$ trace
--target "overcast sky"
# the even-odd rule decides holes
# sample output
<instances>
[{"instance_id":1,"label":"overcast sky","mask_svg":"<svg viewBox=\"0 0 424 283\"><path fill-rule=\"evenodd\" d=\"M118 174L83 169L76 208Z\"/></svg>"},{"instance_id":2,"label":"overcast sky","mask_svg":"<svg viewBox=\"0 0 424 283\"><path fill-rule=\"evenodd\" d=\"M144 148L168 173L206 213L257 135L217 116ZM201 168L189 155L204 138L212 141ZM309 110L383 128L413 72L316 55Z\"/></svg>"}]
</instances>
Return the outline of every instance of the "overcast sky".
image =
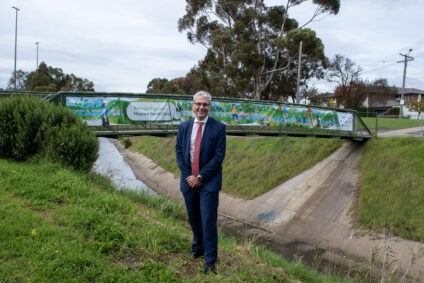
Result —
<instances>
[{"instance_id":1,"label":"overcast sky","mask_svg":"<svg viewBox=\"0 0 424 283\"><path fill-rule=\"evenodd\" d=\"M185 13L185 0L163 0L151 1L129 0L114 1L110 0L0 0L0 88L5 88L14 68L15 12L12 6L18 7L18 36L17 69L32 71L36 68L36 42L39 42L39 62L44 61L50 66L59 67L66 73L73 73L94 82L96 91L121 92L145 92L149 81L157 77L171 79L183 76L204 56L205 50L199 46L190 44L183 33L178 33L177 22ZM335 16L326 16L307 26L317 32L317 36L322 39L327 57L331 58L336 54L347 56L362 68L362 78L372 80L378 78L387 78L390 85L402 86L403 64L397 62L404 59L398 53L407 54L412 47L411 55L415 59L408 63L406 87L424 89L424 15L424 0L342 0L339 14ZM303 5L290 14L302 23L313 13L313 5ZM333 90L333 85L321 81L316 83L319 90L324 91ZM267 0L268 5L285 3L285 1Z\"/></svg>"}]
</instances>

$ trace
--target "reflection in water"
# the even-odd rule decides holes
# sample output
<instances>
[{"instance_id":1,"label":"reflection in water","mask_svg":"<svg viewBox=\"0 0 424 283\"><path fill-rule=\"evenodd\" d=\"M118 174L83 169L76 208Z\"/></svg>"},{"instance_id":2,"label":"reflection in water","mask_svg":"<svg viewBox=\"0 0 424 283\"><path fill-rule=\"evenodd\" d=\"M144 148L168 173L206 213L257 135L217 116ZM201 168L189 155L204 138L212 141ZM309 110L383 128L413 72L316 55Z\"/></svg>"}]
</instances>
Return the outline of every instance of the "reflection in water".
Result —
<instances>
[{"instance_id":1,"label":"reflection in water","mask_svg":"<svg viewBox=\"0 0 424 283\"><path fill-rule=\"evenodd\" d=\"M136 178L134 173L129 165L124 159L121 154L115 146L106 138L98 138L100 146L99 151L99 157L95 163L93 167L94 171L109 178L116 188L119 189L126 188L139 191L147 191L151 193L156 195L156 193L152 190L145 184Z\"/></svg>"}]
</instances>

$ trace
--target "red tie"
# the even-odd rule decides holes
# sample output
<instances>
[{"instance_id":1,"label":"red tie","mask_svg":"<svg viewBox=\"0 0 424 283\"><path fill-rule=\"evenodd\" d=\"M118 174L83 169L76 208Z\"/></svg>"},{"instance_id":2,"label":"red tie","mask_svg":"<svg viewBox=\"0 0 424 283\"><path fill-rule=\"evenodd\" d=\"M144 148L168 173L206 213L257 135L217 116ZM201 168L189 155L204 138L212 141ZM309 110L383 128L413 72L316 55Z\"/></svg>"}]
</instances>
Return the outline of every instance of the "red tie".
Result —
<instances>
[{"instance_id":1,"label":"red tie","mask_svg":"<svg viewBox=\"0 0 424 283\"><path fill-rule=\"evenodd\" d=\"M193 155L192 170L192 175L194 176L198 176L199 174L199 162L200 148L202 136L202 127L203 123L201 122L196 122L198 123L198 127L196 137L194 151Z\"/></svg>"}]
</instances>

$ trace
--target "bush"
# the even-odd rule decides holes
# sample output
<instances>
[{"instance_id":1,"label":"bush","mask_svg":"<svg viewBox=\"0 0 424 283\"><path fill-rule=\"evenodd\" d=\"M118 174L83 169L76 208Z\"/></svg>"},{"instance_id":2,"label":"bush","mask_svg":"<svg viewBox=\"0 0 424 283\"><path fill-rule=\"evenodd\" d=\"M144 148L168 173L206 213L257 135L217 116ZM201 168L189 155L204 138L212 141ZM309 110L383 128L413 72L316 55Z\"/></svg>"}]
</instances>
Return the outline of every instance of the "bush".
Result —
<instances>
[{"instance_id":1,"label":"bush","mask_svg":"<svg viewBox=\"0 0 424 283\"><path fill-rule=\"evenodd\" d=\"M388 115L399 115L400 113L400 108L398 107L394 107L392 108L388 111Z\"/></svg>"},{"instance_id":2,"label":"bush","mask_svg":"<svg viewBox=\"0 0 424 283\"><path fill-rule=\"evenodd\" d=\"M125 148L125 149L129 148L132 144L131 140L127 138L126 138L124 139L123 140L123 144Z\"/></svg>"},{"instance_id":3,"label":"bush","mask_svg":"<svg viewBox=\"0 0 424 283\"><path fill-rule=\"evenodd\" d=\"M53 161L72 166L76 169L85 171L90 169L97 158L98 154L98 141L85 124L66 108L43 101L36 97L24 96L12 96L0 100L0 131L2 134L0 137L0 156L11 158L20 161L26 160L32 156L37 155L41 157L45 157Z\"/></svg>"}]
</instances>

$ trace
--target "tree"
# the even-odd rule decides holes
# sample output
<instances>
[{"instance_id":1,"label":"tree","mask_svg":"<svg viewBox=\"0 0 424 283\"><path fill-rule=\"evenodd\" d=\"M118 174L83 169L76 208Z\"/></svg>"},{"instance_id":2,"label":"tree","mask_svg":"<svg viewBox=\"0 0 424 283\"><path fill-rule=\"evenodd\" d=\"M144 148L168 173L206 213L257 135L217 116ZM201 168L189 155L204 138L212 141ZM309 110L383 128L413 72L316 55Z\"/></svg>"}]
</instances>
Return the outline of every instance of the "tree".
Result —
<instances>
[{"instance_id":1,"label":"tree","mask_svg":"<svg viewBox=\"0 0 424 283\"><path fill-rule=\"evenodd\" d=\"M338 106L342 105L346 108L351 109L359 109L362 105L366 98L366 86L363 82L358 80L359 81L353 81L348 84L350 85L340 85L336 87L334 93Z\"/></svg>"},{"instance_id":2,"label":"tree","mask_svg":"<svg viewBox=\"0 0 424 283\"><path fill-rule=\"evenodd\" d=\"M335 82L340 87L345 86L349 86L352 82L359 81L361 72L361 67L357 65L352 61L348 58L342 55L338 54L328 63L327 80L330 82Z\"/></svg>"},{"instance_id":3,"label":"tree","mask_svg":"<svg viewBox=\"0 0 424 283\"><path fill-rule=\"evenodd\" d=\"M26 77L28 76L28 73L23 71L24 70L19 69L16 73L16 90L22 91L27 89L26 81ZM8 82L7 86L7 90L14 90L14 83L15 81L14 72L13 72Z\"/></svg>"},{"instance_id":4,"label":"tree","mask_svg":"<svg viewBox=\"0 0 424 283\"><path fill-rule=\"evenodd\" d=\"M178 26L180 32L187 31L188 40L192 43L198 43L208 49L205 57L199 64L199 82L215 95L225 95L259 99L264 98L276 99L282 95L281 91L288 88L292 90L294 74L297 70L297 59L300 40L303 41L305 58L302 67L304 80L320 76L319 70L325 61L322 42L312 30L303 28L309 23L323 13L337 14L340 7L340 0L311 0L317 7L315 12L309 21L300 27L296 20L289 18L288 12L290 8L301 4L309 0L287 0L286 6L266 6L263 0L239 0L235 1L217 0L187 0L186 13L179 21Z\"/></svg>"},{"instance_id":5,"label":"tree","mask_svg":"<svg viewBox=\"0 0 424 283\"><path fill-rule=\"evenodd\" d=\"M418 98L408 102L410 103L406 105L409 110L412 111L418 112L418 120L419 118L421 113L424 109L424 102L423 100L419 101L418 102Z\"/></svg>"},{"instance_id":6,"label":"tree","mask_svg":"<svg viewBox=\"0 0 424 283\"><path fill-rule=\"evenodd\" d=\"M330 82L335 82L337 85L334 92L336 100L338 106L342 105L347 108L354 109L358 109L366 99L366 94L364 93L365 85L360 79L361 68L348 58L342 55L338 54L328 63L327 80Z\"/></svg>"},{"instance_id":7,"label":"tree","mask_svg":"<svg viewBox=\"0 0 424 283\"><path fill-rule=\"evenodd\" d=\"M78 77L73 74L66 74L59 68L55 68L48 66L45 62L41 62L37 70L29 73L19 70L17 73L17 90L38 91L45 91L49 92L62 91L94 91L94 83L86 79ZM13 74L8 83L8 89L13 91L14 85L14 78Z\"/></svg>"},{"instance_id":8,"label":"tree","mask_svg":"<svg viewBox=\"0 0 424 283\"><path fill-rule=\"evenodd\" d=\"M173 80L169 81L168 79L164 78L153 78L148 84L147 88L146 93L169 94L184 94L184 90L177 85L174 81L176 80Z\"/></svg>"}]
</instances>

